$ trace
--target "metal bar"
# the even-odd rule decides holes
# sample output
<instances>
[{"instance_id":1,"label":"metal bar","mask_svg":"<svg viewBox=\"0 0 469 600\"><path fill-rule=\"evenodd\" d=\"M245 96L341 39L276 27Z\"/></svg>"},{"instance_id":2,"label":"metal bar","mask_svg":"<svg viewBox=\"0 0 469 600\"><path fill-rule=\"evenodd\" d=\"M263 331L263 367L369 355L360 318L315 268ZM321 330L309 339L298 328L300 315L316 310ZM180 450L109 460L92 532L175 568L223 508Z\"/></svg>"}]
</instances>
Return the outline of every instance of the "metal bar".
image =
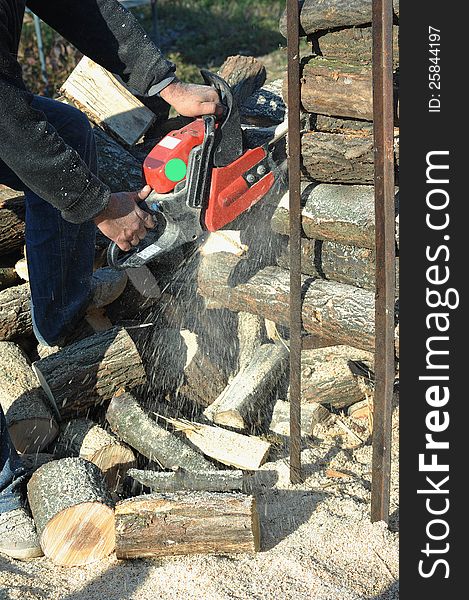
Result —
<instances>
[{"instance_id":1,"label":"metal bar","mask_svg":"<svg viewBox=\"0 0 469 600\"><path fill-rule=\"evenodd\" d=\"M299 12L299 0L287 0L287 33L288 55L288 155L289 189L290 239L290 305L289 309L290 329L290 479L292 483L298 483L302 481L301 472L301 389L302 307L301 268L301 203L300 180L301 154L300 105Z\"/></svg>"},{"instance_id":2,"label":"metal bar","mask_svg":"<svg viewBox=\"0 0 469 600\"><path fill-rule=\"evenodd\" d=\"M393 115L392 29L393 19L392 0L374 0L372 20L373 30L373 85L375 196L376 242L376 294L375 317L375 380L371 512L371 518L373 522L380 520L388 522L389 509L391 460L391 417L393 386L395 373L394 354L395 253L394 151L393 146Z\"/></svg>"}]
</instances>

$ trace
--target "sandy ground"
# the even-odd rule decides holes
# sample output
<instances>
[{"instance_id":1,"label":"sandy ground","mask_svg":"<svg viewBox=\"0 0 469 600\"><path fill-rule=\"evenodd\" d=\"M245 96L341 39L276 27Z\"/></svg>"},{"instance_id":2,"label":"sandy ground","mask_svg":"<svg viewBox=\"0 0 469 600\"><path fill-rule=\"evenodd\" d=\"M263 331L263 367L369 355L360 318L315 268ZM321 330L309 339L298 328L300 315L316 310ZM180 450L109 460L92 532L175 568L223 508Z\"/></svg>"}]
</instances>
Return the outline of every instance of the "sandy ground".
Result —
<instances>
[{"instance_id":1,"label":"sandy ground","mask_svg":"<svg viewBox=\"0 0 469 600\"><path fill-rule=\"evenodd\" d=\"M258 500L261 521L262 551L255 555L182 557L160 560L118 561L114 555L103 561L84 567L66 569L55 566L45 558L24 562L13 561L0 556L0 599L114 600L125 599L232 600L243 599L266 600L311 598L315 600L389 600L398 598L398 407L393 420L393 462L390 528L382 522L371 524L369 517L370 505L371 447L369 443L356 447L357 441L336 427L316 431L316 437L309 440L301 455L307 480L302 485L292 486L288 479L288 461L279 449L277 459L264 465L252 480L252 488Z\"/></svg>"}]
</instances>

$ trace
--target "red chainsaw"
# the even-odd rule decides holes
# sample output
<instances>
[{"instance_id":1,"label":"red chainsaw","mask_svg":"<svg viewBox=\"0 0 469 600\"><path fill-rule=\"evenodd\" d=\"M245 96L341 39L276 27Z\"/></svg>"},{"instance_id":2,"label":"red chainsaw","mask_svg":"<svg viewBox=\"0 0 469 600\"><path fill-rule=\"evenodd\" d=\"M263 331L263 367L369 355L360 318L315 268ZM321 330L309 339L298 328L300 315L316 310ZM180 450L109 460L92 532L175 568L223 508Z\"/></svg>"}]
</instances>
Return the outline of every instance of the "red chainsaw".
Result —
<instances>
[{"instance_id":1,"label":"red chainsaw","mask_svg":"<svg viewBox=\"0 0 469 600\"><path fill-rule=\"evenodd\" d=\"M142 266L186 243L194 241L208 231L213 232L227 225L265 196L274 184L276 167L272 155L273 151L270 144L245 150L239 113L230 86L220 77L202 69L201 73L206 84L213 86L218 91L225 110L219 122L214 116L206 116L195 120L181 129L172 131L161 140L146 157L143 166L145 180L154 190L139 206L153 215L157 224L139 245L127 252L121 251L115 243L110 244L108 251L108 264L117 269L129 269Z\"/></svg>"}]
</instances>

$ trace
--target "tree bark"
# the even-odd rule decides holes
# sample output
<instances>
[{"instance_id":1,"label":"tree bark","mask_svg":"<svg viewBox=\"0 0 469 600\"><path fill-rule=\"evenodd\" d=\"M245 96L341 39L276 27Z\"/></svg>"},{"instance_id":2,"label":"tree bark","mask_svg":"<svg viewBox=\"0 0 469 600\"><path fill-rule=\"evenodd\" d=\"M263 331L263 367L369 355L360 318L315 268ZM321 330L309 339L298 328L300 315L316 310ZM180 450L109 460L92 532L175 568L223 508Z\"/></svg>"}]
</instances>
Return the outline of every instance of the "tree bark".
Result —
<instances>
[{"instance_id":1,"label":"tree bark","mask_svg":"<svg viewBox=\"0 0 469 600\"><path fill-rule=\"evenodd\" d=\"M75 566L88 564L109 555L115 548L114 515L113 504L101 472L97 466L80 458L66 458L45 464L33 474L27 486L29 503L34 519L44 554L56 564L63 566Z\"/></svg>"},{"instance_id":2,"label":"tree bark","mask_svg":"<svg viewBox=\"0 0 469 600\"><path fill-rule=\"evenodd\" d=\"M11 287L19 283L20 281L18 274L15 267L0 267L0 290Z\"/></svg>"},{"instance_id":3,"label":"tree bark","mask_svg":"<svg viewBox=\"0 0 469 600\"><path fill-rule=\"evenodd\" d=\"M266 267L250 277L241 279L244 261L232 255L222 253L202 259L199 269L198 284L200 293L206 298L233 311L248 311L262 316L279 324L289 326L289 271L276 267ZM332 281L314 280L303 277L304 297L303 302L303 327L309 332L319 337L331 338L338 344L346 344L369 351L374 351L374 294L369 291Z\"/></svg>"},{"instance_id":4,"label":"tree bark","mask_svg":"<svg viewBox=\"0 0 469 600\"><path fill-rule=\"evenodd\" d=\"M119 488L128 469L135 464L136 458L133 451L104 429L89 419L75 419L63 425L59 436L54 445L54 453L58 458L69 457L79 457L95 464L103 473L107 484L111 492L116 492Z\"/></svg>"},{"instance_id":5,"label":"tree bark","mask_svg":"<svg viewBox=\"0 0 469 600\"><path fill-rule=\"evenodd\" d=\"M309 180L326 183L367 184L373 184L374 178L373 145L373 138L371 133L366 133L362 131L339 134L311 131L302 135L302 157L303 177ZM398 165L399 139L395 134L394 143L395 158Z\"/></svg>"},{"instance_id":6,"label":"tree bark","mask_svg":"<svg viewBox=\"0 0 469 600\"><path fill-rule=\"evenodd\" d=\"M238 55L228 57L223 64L218 73L231 87L234 99L238 106L242 105L246 99L250 97L253 93L264 85L266 78L266 69L262 62L253 57L243 56Z\"/></svg>"},{"instance_id":7,"label":"tree bark","mask_svg":"<svg viewBox=\"0 0 469 600\"><path fill-rule=\"evenodd\" d=\"M57 436L59 429L47 405L47 399L43 391L39 386L28 359L20 347L11 342L0 342L0 405L4 413L10 436L17 451L21 453L35 453L40 452Z\"/></svg>"},{"instance_id":8,"label":"tree bark","mask_svg":"<svg viewBox=\"0 0 469 600\"><path fill-rule=\"evenodd\" d=\"M265 406L275 385L283 374L288 364L288 351L282 344L264 344L257 349L247 367L240 371L218 398L204 411L205 416L217 424L239 429L246 429L251 425L261 421L260 416L265 410Z\"/></svg>"},{"instance_id":9,"label":"tree bark","mask_svg":"<svg viewBox=\"0 0 469 600\"><path fill-rule=\"evenodd\" d=\"M309 126L310 130L328 133L334 133L336 134L347 133L368 135L373 133L373 123L368 121L349 119L318 114L309 114Z\"/></svg>"},{"instance_id":10,"label":"tree bark","mask_svg":"<svg viewBox=\"0 0 469 600\"><path fill-rule=\"evenodd\" d=\"M324 34L313 34L312 39L313 43L313 47L317 44L322 55L328 57L346 61L355 61L371 65L372 63L372 27L355 27L350 29L344 29L337 31L328 32ZM399 26L393 25L393 68L399 67Z\"/></svg>"},{"instance_id":11,"label":"tree bark","mask_svg":"<svg viewBox=\"0 0 469 600\"><path fill-rule=\"evenodd\" d=\"M154 492L163 493L172 493L182 491L190 491L221 492L242 491L244 474L238 470L192 472L179 468L172 472L162 472L145 470L131 469L128 471L128 475Z\"/></svg>"},{"instance_id":12,"label":"tree bark","mask_svg":"<svg viewBox=\"0 0 469 600\"><path fill-rule=\"evenodd\" d=\"M134 191L139 189L143 186L142 169L142 164L129 152L121 146L106 133L98 127L94 127L94 134L97 146L98 166L99 177L103 182L109 186L112 192L123 191Z\"/></svg>"},{"instance_id":13,"label":"tree bark","mask_svg":"<svg viewBox=\"0 0 469 600\"><path fill-rule=\"evenodd\" d=\"M128 499L116 504L116 554L118 559L171 556L180 555L252 552L259 550L259 520L254 497L236 493L185 492L170 494L151 494Z\"/></svg>"},{"instance_id":14,"label":"tree bark","mask_svg":"<svg viewBox=\"0 0 469 600\"><path fill-rule=\"evenodd\" d=\"M30 310L30 295L29 284L25 283L17 286L0 291L0 341L11 340L20 336L32 335L32 324Z\"/></svg>"},{"instance_id":15,"label":"tree bark","mask_svg":"<svg viewBox=\"0 0 469 600\"><path fill-rule=\"evenodd\" d=\"M181 467L191 472L216 470L214 466L210 463L199 453L193 449L176 436L159 425L148 417L134 398L129 393L122 393L119 395L115 395L108 408L106 418L110 425L113 432L120 438L152 461L156 461L164 467L169 468Z\"/></svg>"},{"instance_id":16,"label":"tree bark","mask_svg":"<svg viewBox=\"0 0 469 600\"><path fill-rule=\"evenodd\" d=\"M302 351L302 402L306 403L311 402L329 405L337 409L343 408L365 399L366 388L361 378L354 375L349 365L353 361L359 361L372 368L373 362L373 354L347 346L333 346L328 348L324 348Z\"/></svg>"},{"instance_id":17,"label":"tree bark","mask_svg":"<svg viewBox=\"0 0 469 600\"><path fill-rule=\"evenodd\" d=\"M286 114L286 106L282 96L282 90L283 80L279 79L266 85L246 99L240 108L240 114L243 123L259 126L266 126L280 124L285 120Z\"/></svg>"},{"instance_id":18,"label":"tree bark","mask_svg":"<svg viewBox=\"0 0 469 600\"><path fill-rule=\"evenodd\" d=\"M238 338L239 342L238 369L240 371L244 370L251 363L263 340L264 320L260 317L247 312L240 312L238 315Z\"/></svg>"},{"instance_id":19,"label":"tree bark","mask_svg":"<svg viewBox=\"0 0 469 600\"><path fill-rule=\"evenodd\" d=\"M61 349L49 356L33 363L33 368L50 401L57 407L57 413L62 419L85 416L90 408L110 400L119 388L124 386L130 389L144 383L146 377L140 356L134 343L125 329L114 328L107 331L99 333Z\"/></svg>"},{"instance_id":20,"label":"tree bark","mask_svg":"<svg viewBox=\"0 0 469 600\"><path fill-rule=\"evenodd\" d=\"M24 194L13 190L5 186L0 184L0 255L8 254L13 251L21 247L24 243L25 213Z\"/></svg>"},{"instance_id":21,"label":"tree bark","mask_svg":"<svg viewBox=\"0 0 469 600\"><path fill-rule=\"evenodd\" d=\"M311 403L301 405L301 431L303 436L312 436L315 425L324 421L331 415L328 409L318 403ZM278 400L275 404L269 426L270 431L283 436L290 437L290 403L282 400Z\"/></svg>"}]
</instances>

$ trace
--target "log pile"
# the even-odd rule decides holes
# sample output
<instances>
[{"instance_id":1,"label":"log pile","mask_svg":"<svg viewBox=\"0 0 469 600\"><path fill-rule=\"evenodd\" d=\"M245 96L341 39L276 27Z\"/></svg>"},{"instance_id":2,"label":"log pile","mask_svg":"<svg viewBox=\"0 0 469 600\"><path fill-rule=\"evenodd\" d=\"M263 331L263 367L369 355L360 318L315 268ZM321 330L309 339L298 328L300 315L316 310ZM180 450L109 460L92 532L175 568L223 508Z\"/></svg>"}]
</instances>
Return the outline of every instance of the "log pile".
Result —
<instances>
[{"instance_id":1,"label":"log pile","mask_svg":"<svg viewBox=\"0 0 469 600\"><path fill-rule=\"evenodd\" d=\"M268 196L224 230L176 251L150 267L162 291L160 298L145 299L130 284L122 296L106 310L107 318L87 317L87 331L64 348L35 348L29 307L29 286L6 270L0 282L0 360L16 373L14 385L0 367L0 399L16 449L26 457L33 452L47 452L43 461L35 461L27 493L45 555L60 566L82 565L103 558L115 549L118 558L158 557L181 554L254 552L259 549L259 519L254 498L249 492L245 476L275 457L281 442L289 442L288 321L289 291L285 147L279 142L278 181ZM303 435L310 436L335 413L367 401L370 388L363 373L373 369L374 328L372 191L367 178L372 168L369 121L356 121L370 114L365 100L354 99L355 112L316 116L326 135L338 136L324 119L329 118L348 131L335 144L354 166L348 172L350 181L305 182L304 241L304 288L303 321L306 349L302 357ZM63 88L66 101L85 108L95 127L101 178L115 191L141 187L141 159L172 125L155 123L123 86L85 58ZM253 58L232 56L220 71L235 89L247 145L256 145L275 136L286 112L281 82L265 84L265 68ZM0 227L1 268L17 270L27 277L27 259L24 255L24 200L21 194L0 187L0 223L8 223L9 232ZM104 84L110 102L92 104ZM323 172L337 170L324 150ZM366 89L366 74L358 73L355 90ZM360 135L348 133L357 122L363 123ZM96 264L100 264L103 242L98 240ZM351 138L350 147L341 146L347 135ZM182 119L175 119L172 128L180 128Z\"/></svg>"}]
</instances>

